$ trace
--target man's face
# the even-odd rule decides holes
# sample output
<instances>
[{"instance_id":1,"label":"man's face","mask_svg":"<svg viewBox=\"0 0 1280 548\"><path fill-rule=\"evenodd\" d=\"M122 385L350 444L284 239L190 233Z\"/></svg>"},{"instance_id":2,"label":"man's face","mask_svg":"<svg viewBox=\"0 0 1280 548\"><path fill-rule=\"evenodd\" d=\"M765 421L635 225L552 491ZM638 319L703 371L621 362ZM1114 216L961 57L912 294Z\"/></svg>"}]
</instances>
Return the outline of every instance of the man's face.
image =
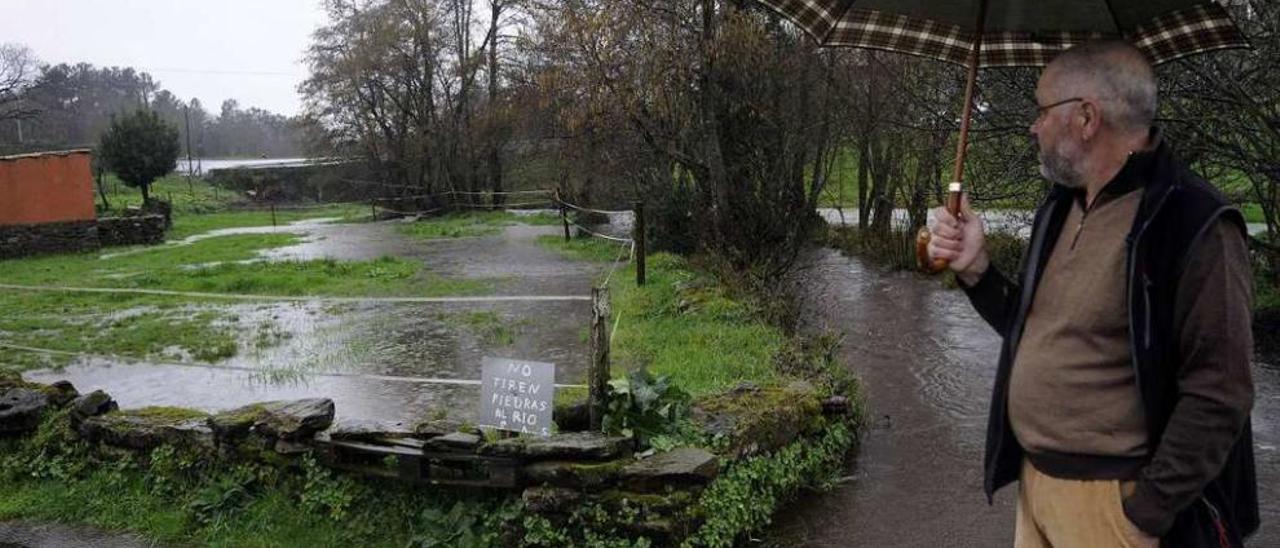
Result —
<instances>
[{"instance_id":1,"label":"man's face","mask_svg":"<svg viewBox=\"0 0 1280 548\"><path fill-rule=\"evenodd\" d=\"M1071 121L1080 103L1064 93L1057 72L1051 66L1044 71L1039 81L1035 93L1038 110L1038 117L1029 129L1038 142L1041 175L1052 182L1073 188L1081 188L1084 184L1078 167L1082 154L1081 141L1073 130Z\"/></svg>"}]
</instances>

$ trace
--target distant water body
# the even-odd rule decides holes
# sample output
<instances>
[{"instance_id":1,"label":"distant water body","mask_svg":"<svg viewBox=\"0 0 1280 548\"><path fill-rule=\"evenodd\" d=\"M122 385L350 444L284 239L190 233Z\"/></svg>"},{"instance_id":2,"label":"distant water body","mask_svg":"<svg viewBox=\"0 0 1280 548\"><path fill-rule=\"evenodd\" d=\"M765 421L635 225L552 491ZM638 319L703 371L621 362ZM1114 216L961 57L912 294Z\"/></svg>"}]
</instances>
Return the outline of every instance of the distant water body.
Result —
<instances>
[{"instance_id":1,"label":"distant water body","mask_svg":"<svg viewBox=\"0 0 1280 548\"><path fill-rule=\"evenodd\" d=\"M300 165L315 161L305 158L298 157L294 158L238 159L213 159L193 160L190 170L197 175L206 174L212 170L236 168L253 168L276 167L295 165ZM176 172L183 174L188 173L188 163L185 158L179 158Z\"/></svg>"}]
</instances>

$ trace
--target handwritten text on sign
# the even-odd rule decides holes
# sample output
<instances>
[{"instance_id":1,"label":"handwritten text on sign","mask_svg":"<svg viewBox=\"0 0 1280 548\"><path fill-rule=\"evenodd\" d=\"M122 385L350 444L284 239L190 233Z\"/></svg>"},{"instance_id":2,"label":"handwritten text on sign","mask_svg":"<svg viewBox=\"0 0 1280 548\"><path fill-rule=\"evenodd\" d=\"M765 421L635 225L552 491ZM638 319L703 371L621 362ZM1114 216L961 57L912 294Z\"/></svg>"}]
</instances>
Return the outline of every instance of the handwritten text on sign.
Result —
<instances>
[{"instance_id":1,"label":"handwritten text on sign","mask_svg":"<svg viewBox=\"0 0 1280 548\"><path fill-rule=\"evenodd\" d=\"M495 428L545 436L550 435L554 394L555 364L485 357L482 366L482 384L480 425Z\"/></svg>"}]
</instances>

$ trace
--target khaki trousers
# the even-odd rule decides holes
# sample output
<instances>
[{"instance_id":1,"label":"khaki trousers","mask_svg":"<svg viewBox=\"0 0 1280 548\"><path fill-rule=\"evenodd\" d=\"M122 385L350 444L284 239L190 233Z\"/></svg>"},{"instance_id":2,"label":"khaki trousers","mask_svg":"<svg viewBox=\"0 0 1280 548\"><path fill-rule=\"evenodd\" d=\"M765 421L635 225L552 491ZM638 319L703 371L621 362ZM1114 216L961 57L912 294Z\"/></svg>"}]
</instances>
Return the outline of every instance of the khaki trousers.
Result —
<instances>
[{"instance_id":1,"label":"khaki trousers","mask_svg":"<svg viewBox=\"0 0 1280 548\"><path fill-rule=\"evenodd\" d=\"M1021 471L1016 509L1015 548L1155 548L1159 546L1159 539L1148 535L1133 525L1123 513L1122 500L1128 494L1132 493L1133 483L1114 480L1067 480L1050 477L1037 470L1025 459Z\"/></svg>"}]
</instances>

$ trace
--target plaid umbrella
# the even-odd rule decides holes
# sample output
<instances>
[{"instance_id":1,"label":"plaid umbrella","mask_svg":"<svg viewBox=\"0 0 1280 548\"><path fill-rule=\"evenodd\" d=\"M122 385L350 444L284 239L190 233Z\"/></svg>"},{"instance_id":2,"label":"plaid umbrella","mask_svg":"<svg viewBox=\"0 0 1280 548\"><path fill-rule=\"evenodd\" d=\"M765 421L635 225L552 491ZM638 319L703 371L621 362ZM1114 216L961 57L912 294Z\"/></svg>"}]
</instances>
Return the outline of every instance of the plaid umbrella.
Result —
<instances>
[{"instance_id":1,"label":"plaid umbrella","mask_svg":"<svg viewBox=\"0 0 1280 548\"><path fill-rule=\"evenodd\" d=\"M1249 46L1222 6L1214 2L1179 0L1128 2L1105 0L1051 0L1037 1L987 0L956 1L830 0L759 0L812 35L821 45L876 49L911 54L968 66L979 35L974 30L982 26L978 67L1045 66L1056 52L1082 42L1100 38L1124 38L1146 53L1155 65L1200 52ZM988 13L981 24L977 18L985 6Z\"/></svg>"},{"instance_id":2,"label":"plaid umbrella","mask_svg":"<svg viewBox=\"0 0 1280 548\"><path fill-rule=\"evenodd\" d=\"M758 0L802 28L823 46L864 48L899 52L965 65L968 71L953 180L949 188L946 208L958 215L977 68L984 67L1044 66L1058 52L1073 45L1097 38L1123 38L1138 47L1156 64L1207 51L1248 47L1248 43L1222 6L1212 1L1194 0L834 0ZM947 267L944 261L927 262L928 229L922 229L917 238L917 256L923 269L937 273Z\"/></svg>"}]
</instances>

